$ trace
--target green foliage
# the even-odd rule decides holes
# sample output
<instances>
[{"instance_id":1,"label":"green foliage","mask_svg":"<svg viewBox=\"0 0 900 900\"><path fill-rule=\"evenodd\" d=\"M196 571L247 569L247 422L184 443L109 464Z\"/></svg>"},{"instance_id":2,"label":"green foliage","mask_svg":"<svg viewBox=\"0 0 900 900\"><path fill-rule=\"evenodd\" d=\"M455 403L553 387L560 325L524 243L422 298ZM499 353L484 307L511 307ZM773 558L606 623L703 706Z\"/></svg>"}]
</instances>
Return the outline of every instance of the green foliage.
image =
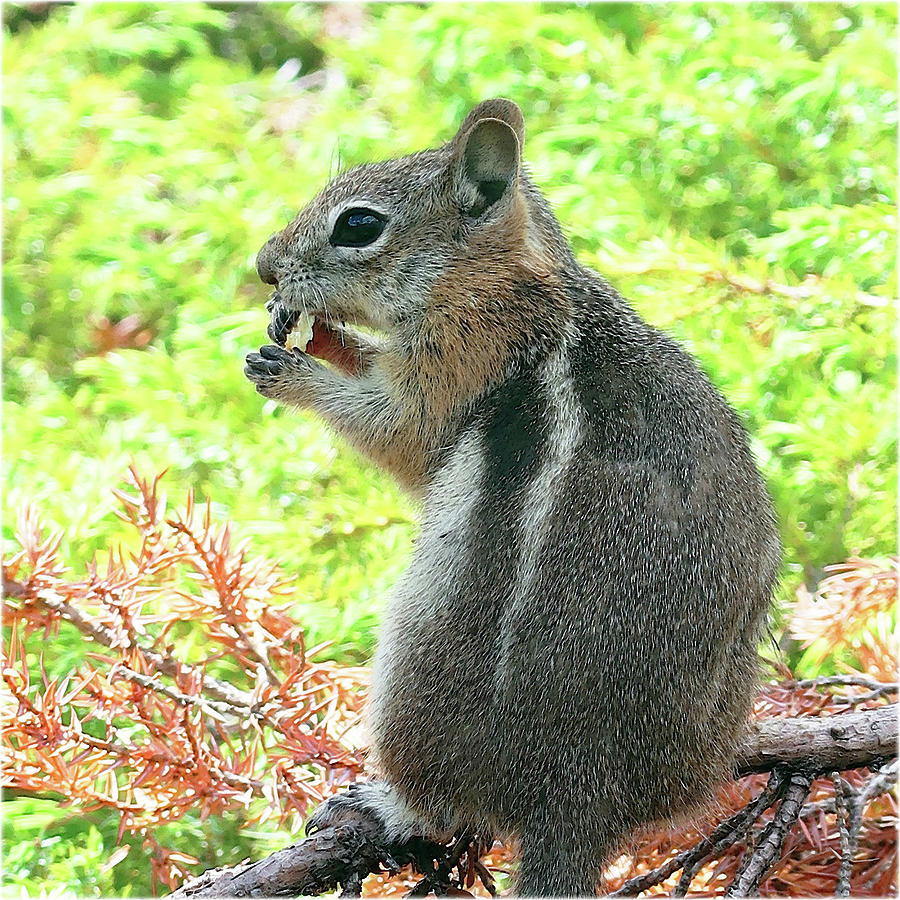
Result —
<instances>
[{"instance_id":1,"label":"green foliage","mask_svg":"<svg viewBox=\"0 0 900 900\"><path fill-rule=\"evenodd\" d=\"M3 885L4 897L48 896L53 897L150 897L149 856L156 848L144 844L140 837L125 837L122 844L128 850L110 867L110 859L117 845L118 816L90 816L71 808L61 807L57 798L21 797L4 798L4 862ZM186 817L156 830L155 841L162 846L177 847L201 860L202 870L229 864L252 855L277 850L279 846L269 833L241 831L239 817L211 818L202 823L195 817Z\"/></svg>"},{"instance_id":2,"label":"green foliage","mask_svg":"<svg viewBox=\"0 0 900 900\"><path fill-rule=\"evenodd\" d=\"M448 139L471 104L493 94L516 98L527 114L526 156L583 261L605 273L647 317L686 343L745 417L779 511L788 552L783 595L818 578L823 566L852 554L890 553L896 529L895 320L889 298L896 296L896 8L892 5L504 5L230 5L55 5L43 13L7 6L4 39L4 536L12 536L15 508L31 499L65 532L64 554L75 560L103 554L122 535L110 493L132 457L146 473L169 466L166 486L179 501L190 486L296 578L310 643L333 639L332 656L350 662L367 658L379 601L403 567L412 534L413 511L390 481L353 456L310 417L287 414L256 396L241 374L243 355L265 339L265 292L252 270L256 249L321 187L335 167L414 150ZM26 893L147 894L146 868L137 849L107 873L100 870L115 843L116 824L25 798L14 800L6 879ZM185 846L234 846L236 859L260 850L225 826L186 820L174 827ZM150 345L100 352L105 331L130 315L149 333ZM64 632L47 664L64 672L83 649Z\"/></svg>"}]
</instances>

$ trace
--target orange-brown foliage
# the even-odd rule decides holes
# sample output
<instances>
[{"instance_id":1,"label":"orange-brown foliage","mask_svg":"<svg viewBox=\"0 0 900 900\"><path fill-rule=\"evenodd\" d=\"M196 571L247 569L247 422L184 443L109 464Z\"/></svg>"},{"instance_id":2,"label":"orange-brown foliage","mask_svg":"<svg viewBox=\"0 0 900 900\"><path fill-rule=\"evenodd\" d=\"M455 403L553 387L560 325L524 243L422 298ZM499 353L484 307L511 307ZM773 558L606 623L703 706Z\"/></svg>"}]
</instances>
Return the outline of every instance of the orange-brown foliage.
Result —
<instances>
[{"instance_id":1,"label":"orange-brown foliage","mask_svg":"<svg viewBox=\"0 0 900 900\"><path fill-rule=\"evenodd\" d=\"M871 560L852 558L842 563L826 567L827 574L813 594L801 588L793 609L789 626L791 634L802 646L815 648L814 658L820 660L840 649L850 649L863 671L886 680L896 680L896 638L893 633L898 592L898 568L896 559L887 563Z\"/></svg>"},{"instance_id":2,"label":"orange-brown foliage","mask_svg":"<svg viewBox=\"0 0 900 900\"><path fill-rule=\"evenodd\" d=\"M247 819L302 817L336 785L353 780L362 770L362 755L340 737L358 720L363 698L364 672L311 661L317 651L304 648L302 629L276 604L290 595L274 565L247 558L243 546L233 545L230 527L212 522L209 504L198 510L189 495L184 513L167 519L157 483L143 480L132 469L131 482L137 493L116 492L124 507L121 515L139 534L138 552L112 548L105 566L89 565L84 578L69 577L59 556L60 534L46 536L35 511L27 509L20 518L17 538L21 549L3 565L6 600L2 622L10 628L4 649L3 786L20 790L55 794L86 811L107 807L121 814L120 831L145 835L150 847L155 877L174 887L194 859L152 842L152 827L198 809L202 818L250 807L253 798L264 798ZM66 677L49 679L44 672L44 657L52 652L52 635L69 624L79 628L93 645L84 662Z\"/></svg>"},{"instance_id":3,"label":"orange-brown foliage","mask_svg":"<svg viewBox=\"0 0 900 900\"><path fill-rule=\"evenodd\" d=\"M153 827L199 809L201 817L251 811L247 824L272 816L299 821L314 803L363 772L364 756L349 738L364 703L365 671L312 660L317 651L305 649L302 629L285 611L291 592L273 564L248 558L242 545L233 545L230 525L213 523L209 504L198 509L189 495L184 513L167 518L158 478L148 482L131 470L132 493L118 492L123 518L138 536L137 551L112 548L103 567L92 563L80 579L68 574L59 555L60 533L46 536L34 509L22 512L17 535L20 550L3 564L6 627L3 675L3 786L54 795L85 810L113 809L120 815L120 831L143 835L155 879L174 887L197 861L185 853L158 844ZM894 635L884 622L896 599L897 569L852 559L831 572L817 591L818 607L799 604L789 626L796 640L835 648L850 635L860 672L838 683L780 682L767 685L756 704L757 716L820 716L885 702L888 692L871 685L896 680ZM764 896L829 896L833 891L841 852L831 779L817 779L797 827L788 837L782 859L763 884ZM687 847L762 789L766 776L752 776L722 788L715 814L681 829L647 835L607 869L608 889L653 869ZM885 792L868 804L852 877L852 896L884 896L896 892L896 797ZM80 630L90 650L76 669L63 678L48 678L44 664L56 632L72 626ZM739 864L743 846L739 844L698 872L691 896L721 896ZM410 887L409 877L370 877L366 894L392 895ZM510 868L512 850L496 845L487 862L496 869ZM867 772L845 773L848 790L864 783ZM669 895L678 873L648 893ZM769 810L755 830L772 818Z\"/></svg>"}]
</instances>

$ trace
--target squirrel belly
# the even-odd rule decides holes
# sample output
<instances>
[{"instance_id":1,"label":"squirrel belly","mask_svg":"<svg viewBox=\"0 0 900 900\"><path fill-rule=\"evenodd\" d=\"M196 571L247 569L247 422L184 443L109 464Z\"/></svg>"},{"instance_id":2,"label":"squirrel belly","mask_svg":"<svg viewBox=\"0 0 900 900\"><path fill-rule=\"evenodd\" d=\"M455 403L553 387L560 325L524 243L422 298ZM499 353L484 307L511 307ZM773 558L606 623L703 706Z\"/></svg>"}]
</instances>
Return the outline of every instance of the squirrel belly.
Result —
<instances>
[{"instance_id":1,"label":"squirrel belly","mask_svg":"<svg viewBox=\"0 0 900 900\"><path fill-rule=\"evenodd\" d=\"M270 345L247 357L246 374L261 393L287 404L314 410L353 446L390 472L422 502L422 521L412 560L385 609L374 662L369 722L378 787L337 795L315 813L314 824L330 821L349 806L365 809L393 838L471 829L518 836L522 847L517 890L524 896L587 896L597 892L603 864L636 829L687 814L707 801L727 774L755 690L757 654L781 555L772 507L736 415L684 349L646 323L602 277L578 264L548 206L523 169L524 118L515 103L498 99L478 104L446 146L344 172L259 252L259 276L276 287ZM285 348L279 339L301 310L316 320L306 353Z\"/></svg>"}]
</instances>

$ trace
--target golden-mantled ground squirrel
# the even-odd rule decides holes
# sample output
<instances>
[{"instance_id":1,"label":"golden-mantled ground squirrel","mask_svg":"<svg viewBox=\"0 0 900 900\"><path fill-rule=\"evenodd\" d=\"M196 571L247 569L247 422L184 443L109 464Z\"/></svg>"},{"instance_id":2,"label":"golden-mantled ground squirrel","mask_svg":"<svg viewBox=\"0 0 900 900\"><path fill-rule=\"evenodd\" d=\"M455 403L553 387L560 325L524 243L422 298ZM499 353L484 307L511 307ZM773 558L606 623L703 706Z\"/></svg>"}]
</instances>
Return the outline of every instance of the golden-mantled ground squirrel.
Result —
<instances>
[{"instance_id":1,"label":"golden-mantled ground squirrel","mask_svg":"<svg viewBox=\"0 0 900 900\"><path fill-rule=\"evenodd\" d=\"M347 806L373 816L391 839L465 829L520 837L519 893L526 896L595 895L604 861L635 829L682 815L707 800L730 769L735 745L753 698L760 639L781 554L771 506L737 417L688 355L668 337L648 326L609 284L577 262L545 200L522 168L523 116L514 102L496 98L477 105L450 142L439 148L350 170L340 175L258 253L258 272L276 291L270 304L272 344L248 355L245 373L264 396L314 411L423 501L422 523L414 555L386 610L373 667L370 720L373 757L382 778L337 795L315 814L313 826L336 821ZM304 312L314 323L304 351L283 346ZM380 335L372 338L345 323L355 323Z\"/></svg>"}]
</instances>

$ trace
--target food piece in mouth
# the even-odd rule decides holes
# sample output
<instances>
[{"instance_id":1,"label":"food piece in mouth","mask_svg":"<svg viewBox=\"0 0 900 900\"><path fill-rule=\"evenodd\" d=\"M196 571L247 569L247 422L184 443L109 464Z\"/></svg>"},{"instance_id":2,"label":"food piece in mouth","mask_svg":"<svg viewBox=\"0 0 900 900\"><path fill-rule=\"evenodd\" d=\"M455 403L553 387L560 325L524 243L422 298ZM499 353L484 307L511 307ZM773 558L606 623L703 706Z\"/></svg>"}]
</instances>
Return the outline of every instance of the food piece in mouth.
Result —
<instances>
[{"instance_id":1,"label":"food piece in mouth","mask_svg":"<svg viewBox=\"0 0 900 900\"><path fill-rule=\"evenodd\" d=\"M267 331L268 336L275 344L289 349L298 348L307 352L312 352L311 344L314 340L314 330L317 325L320 330L325 327L320 321L304 311L299 311L288 308L275 296L267 304L267 309L270 313L271 318Z\"/></svg>"},{"instance_id":2,"label":"food piece in mouth","mask_svg":"<svg viewBox=\"0 0 900 900\"><path fill-rule=\"evenodd\" d=\"M271 318L267 331L269 338L275 343L287 349L297 348L310 355L332 364L342 371L353 375L360 374L363 369L363 360L359 351L355 346L346 346L340 329L332 331L320 317L289 309L281 302L277 295L273 295L267 305Z\"/></svg>"},{"instance_id":3,"label":"food piece in mouth","mask_svg":"<svg viewBox=\"0 0 900 900\"><path fill-rule=\"evenodd\" d=\"M313 341L314 335L314 318L304 312L299 313L296 321L286 336L285 347L289 349L297 348L308 352L307 349L308 344Z\"/></svg>"}]
</instances>

